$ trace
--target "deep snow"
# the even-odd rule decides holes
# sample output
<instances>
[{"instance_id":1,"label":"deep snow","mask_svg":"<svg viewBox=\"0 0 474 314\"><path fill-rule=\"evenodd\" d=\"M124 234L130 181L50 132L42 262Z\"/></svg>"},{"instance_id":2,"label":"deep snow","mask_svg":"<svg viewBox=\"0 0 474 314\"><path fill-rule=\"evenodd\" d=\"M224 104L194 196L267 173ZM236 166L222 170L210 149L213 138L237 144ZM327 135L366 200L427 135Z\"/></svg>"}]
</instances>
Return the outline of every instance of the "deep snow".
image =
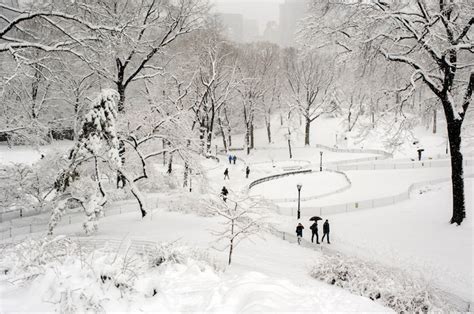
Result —
<instances>
[{"instance_id":1,"label":"deep snow","mask_svg":"<svg viewBox=\"0 0 474 314\"><path fill-rule=\"evenodd\" d=\"M376 303L315 280L309 276L309 271L318 257L318 252L288 243L272 235L266 235L265 240L255 238L254 242L242 242L235 252L233 265L224 273L200 273L191 265L180 266L163 275L166 293L153 300L140 299L140 306L111 302L108 310L116 310L124 306L129 310L150 310L156 308L172 311L268 311L388 311ZM469 217L461 227L452 226L448 222L450 215L450 188L448 183L424 188L412 195L412 199L389 206L328 216L331 223L331 249L386 265L400 268L408 274L421 274L434 285L467 300L473 300L472 256L474 249L472 234L473 219ZM244 151L231 152L239 157L236 165L229 165L225 156L219 156L222 163L216 167L210 163L206 167L212 195L217 195L224 184L233 195L246 192L249 183L260 177L288 171L286 168L319 167L319 149L302 147L302 132L296 136L293 149L295 162L288 160L284 128L276 129L273 135L275 141L272 145L265 144L265 130L256 130L257 149L247 156ZM209 230L220 229L219 219L164 211L161 203L160 208L141 221L137 212L105 217L101 220L98 234L93 237L100 239L144 239L158 242L178 240L180 245L209 249L223 263L226 259L225 252L221 253L211 248L216 246ZM353 187L343 193L301 203L303 216L305 206L321 206L374 198L404 192L412 182L449 177L449 167L423 169L347 171ZM254 188L251 193L269 198L297 197L296 184L308 179L303 184L303 198L309 192L336 189L340 186L337 179L315 175L296 176L269 182ZM51 310L51 304L44 303L31 287L19 288L2 281L2 310L24 309ZM335 145L335 135L340 129L340 119L319 119L312 126L312 142L331 146ZM425 158L444 154L444 132L434 136L422 127L415 129L414 136L424 143ZM285 231L293 234L297 219L293 217L271 213L269 219ZM322 163L375 156L371 154L333 153L325 151ZM412 144L408 143L395 152L396 162L408 162L414 155ZM78 223L57 228L56 233L82 237L82 227ZM472 214L472 180L466 180L467 212ZM375 133L362 147L382 148ZM39 156L24 152L18 160L26 162ZM0 155L0 162L11 161L15 154ZM223 171L228 166L232 180L223 180ZM251 166L250 179L245 179L245 165ZM31 295L28 303L24 303L19 295ZM243 143L242 136L233 136L234 143ZM354 145L353 134L349 134L348 146ZM294 207L294 202L280 205ZM302 220L308 228L307 215ZM305 239L309 236L306 228ZM393 162L389 160L375 163ZM362 148L359 142L355 147Z\"/></svg>"}]
</instances>

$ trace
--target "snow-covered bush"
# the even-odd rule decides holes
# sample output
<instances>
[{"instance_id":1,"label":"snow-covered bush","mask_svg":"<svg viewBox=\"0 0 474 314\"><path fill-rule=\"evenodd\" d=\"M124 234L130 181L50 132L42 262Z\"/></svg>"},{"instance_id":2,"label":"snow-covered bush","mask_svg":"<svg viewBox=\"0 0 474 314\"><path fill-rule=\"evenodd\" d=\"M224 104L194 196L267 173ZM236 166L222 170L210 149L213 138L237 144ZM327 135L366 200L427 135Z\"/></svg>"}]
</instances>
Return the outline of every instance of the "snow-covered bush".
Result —
<instances>
[{"instance_id":1,"label":"snow-covered bush","mask_svg":"<svg viewBox=\"0 0 474 314\"><path fill-rule=\"evenodd\" d=\"M56 311L62 313L93 312L106 312L145 303L147 299L157 295L167 295L167 289L174 287L176 281L182 282L197 278L201 280L217 278L222 268L204 251L179 245L177 242L153 245L146 243L143 248L131 245L128 249L121 247L113 249L104 241L104 249L93 249L89 242L79 242L73 239L62 237L55 238L29 239L17 244L13 244L3 248L0 258L0 281L9 281L16 293L21 293L22 298L28 298L33 311L35 306L49 304L49 311Z\"/></svg>"},{"instance_id":2,"label":"snow-covered bush","mask_svg":"<svg viewBox=\"0 0 474 314\"><path fill-rule=\"evenodd\" d=\"M14 209L19 210L24 214L27 212L32 211L37 213L46 211L51 209L51 201L53 194L53 184L57 173L64 164L64 160L60 154L56 152L50 152L42 159L32 165L22 164L14 164L4 166L0 180L0 190L4 191L0 196L0 207L7 209Z\"/></svg>"},{"instance_id":3,"label":"snow-covered bush","mask_svg":"<svg viewBox=\"0 0 474 314\"><path fill-rule=\"evenodd\" d=\"M374 263L369 263L355 258L338 255L323 255L317 265L316 265L309 271L311 276L326 283L344 288L352 293L366 297L387 306L400 313L423 313L437 311L441 311L458 310L449 307L449 304L438 295L436 290L430 287L428 283L421 279L410 278L405 274L398 270L381 266Z\"/></svg>"}]
</instances>

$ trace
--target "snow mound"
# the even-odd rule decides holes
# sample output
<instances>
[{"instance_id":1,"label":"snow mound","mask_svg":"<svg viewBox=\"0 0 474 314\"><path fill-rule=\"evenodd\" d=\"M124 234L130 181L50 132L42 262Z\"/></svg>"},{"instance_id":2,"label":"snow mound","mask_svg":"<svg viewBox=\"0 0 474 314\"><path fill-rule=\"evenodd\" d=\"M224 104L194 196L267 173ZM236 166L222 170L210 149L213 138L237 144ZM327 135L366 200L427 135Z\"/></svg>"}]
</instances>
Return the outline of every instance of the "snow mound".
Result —
<instances>
[{"instance_id":1,"label":"snow mound","mask_svg":"<svg viewBox=\"0 0 474 314\"><path fill-rule=\"evenodd\" d=\"M401 271L396 269L385 267L379 264L366 262L352 257L344 257L338 254L336 255L327 255L323 256L310 272L311 276L327 283L341 287L355 294L367 297L388 307L399 313L416 313L456 311L462 311L465 309L459 308L440 296L443 294L431 287L428 283L420 279L409 277Z\"/></svg>"}]
</instances>

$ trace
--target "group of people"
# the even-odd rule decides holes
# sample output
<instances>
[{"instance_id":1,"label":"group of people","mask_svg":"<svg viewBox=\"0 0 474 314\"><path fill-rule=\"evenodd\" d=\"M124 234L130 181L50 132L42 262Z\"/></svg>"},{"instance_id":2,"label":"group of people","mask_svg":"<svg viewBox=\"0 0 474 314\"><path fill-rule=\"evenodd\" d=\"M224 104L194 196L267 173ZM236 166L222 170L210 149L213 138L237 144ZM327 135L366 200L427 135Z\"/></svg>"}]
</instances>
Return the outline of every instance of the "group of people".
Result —
<instances>
[{"instance_id":1,"label":"group of people","mask_svg":"<svg viewBox=\"0 0 474 314\"><path fill-rule=\"evenodd\" d=\"M233 164L232 163L235 165L236 164L237 156L235 155L230 155L228 156L229 164Z\"/></svg>"},{"instance_id":2,"label":"group of people","mask_svg":"<svg viewBox=\"0 0 474 314\"><path fill-rule=\"evenodd\" d=\"M227 167L224 171L224 180L228 179L229 180L230 180L229 171L229 170ZM246 177L248 179L250 173L250 169L249 166L246 166L246 171L245 169Z\"/></svg>"},{"instance_id":3,"label":"group of people","mask_svg":"<svg viewBox=\"0 0 474 314\"><path fill-rule=\"evenodd\" d=\"M316 244L320 244L319 239L317 219L310 227L310 228L312 232L311 242L314 243L314 237L316 237ZM326 218L326 220L323 225L323 236L321 240L322 243L327 236L327 243L330 244L329 236L330 230L329 222ZM300 223L299 222L296 228L296 232L298 243L299 244L301 244L301 240L303 236L303 232L304 226Z\"/></svg>"}]
</instances>

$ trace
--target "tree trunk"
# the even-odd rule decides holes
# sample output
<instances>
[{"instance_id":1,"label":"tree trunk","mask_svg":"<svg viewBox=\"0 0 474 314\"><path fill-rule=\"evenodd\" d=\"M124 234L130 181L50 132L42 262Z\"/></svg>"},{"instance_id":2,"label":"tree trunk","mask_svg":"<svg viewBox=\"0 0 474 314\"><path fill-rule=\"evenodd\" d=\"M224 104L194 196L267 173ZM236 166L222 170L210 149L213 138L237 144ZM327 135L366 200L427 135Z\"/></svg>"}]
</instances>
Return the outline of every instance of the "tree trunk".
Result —
<instances>
[{"instance_id":1,"label":"tree trunk","mask_svg":"<svg viewBox=\"0 0 474 314\"><path fill-rule=\"evenodd\" d=\"M166 140L164 139L162 139L162 143L163 155L163 166L167 165L166 164L166 150L165 152L166 146Z\"/></svg>"},{"instance_id":2,"label":"tree trunk","mask_svg":"<svg viewBox=\"0 0 474 314\"><path fill-rule=\"evenodd\" d=\"M168 166L167 173L170 174L172 173L172 167L173 159L173 155L174 154L170 153L168 164Z\"/></svg>"},{"instance_id":3,"label":"tree trunk","mask_svg":"<svg viewBox=\"0 0 474 314\"><path fill-rule=\"evenodd\" d=\"M228 264L230 265L231 263L233 250L234 236L234 226L235 224L233 219L232 218L231 225L231 236L229 250L229 255Z\"/></svg>"},{"instance_id":4,"label":"tree trunk","mask_svg":"<svg viewBox=\"0 0 474 314\"><path fill-rule=\"evenodd\" d=\"M352 112L350 110L352 109L349 109L348 118L348 132L352 131L351 130L351 118Z\"/></svg>"},{"instance_id":5,"label":"tree trunk","mask_svg":"<svg viewBox=\"0 0 474 314\"><path fill-rule=\"evenodd\" d=\"M254 128L253 122L251 122L250 127L250 148L253 149L254 149L255 145Z\"/></svg>"},{"instance_id":6,"label":"tree trunk","mask_svg":"<svg viewBox=\"0 0 474 314\"><path fill-rule=\"evenodd\" d=\"M266 126L268 141L268 142L270 145L272 140L271 137L271 126L269 118L266 122Z\"/></svg>"},{"instance_id":7,"label":"tree trunk","mask_svg":"<svg viewBox=\"0 0 474 314\"><path fill-rule=\"evenodd\" d=\"M224 115L226 120L227 126L228 144L229 149L231 147L232 147L231 127L231 126L227 113L227 109L228 108L224 107Z\"/></svg>"},{"instance_id":8,"label":"tree trunk","mask_svg":"<svg viewBox=\"0 0 474 314\"><path fill-rule=\"evenodd\" d=\"M251 154L250 153L250 131L248 126L246 129L246 136L245 134L246 139L246 143L247 155Z\"/></svg>"},{"instance_id":9,"label":"tree trunk","mask_svg":"<svg viewBox=\"0 0 474 314\"><path fill-rule=\"evenodd\" d=\"M183 183L183 188L187 187L188 183L188 174L189 166L187 162L186 161L184 166Z\"/></svg>"},{"instance_id":10,"label":"tree trunk","mask_svg":"<svg viewBox=\"0 0 474 314\"><path fill-rule=\"evenodd\" d=\"M291 145L291 141L292 140L288 139L288 144L289 154L289 158L292 159L292 152Z\"/></svg>"},{"instance_id":11,"label":"tree trunk","mask_svg":"<svg viewBox=\"0 0 474 314\"><path fill-rule=\"evenodd\" d=\"M305 146L309 146L310 144L310 130L311 120L307 117L306 116L305 127Z\"/></svg>"},{"instance_id":12,"label":"tree trunk","mask_svg":"<svg viewBox=\"0 0 474 314\"><path fill-rule=\"evenodd\" d=\"M227 144L224 128L221 117L220 118L220 114L218 117L218 123L222 138L224 150L226 153L228 150ZM217 151L216 154L217 156Z\"/></svg>"},{"instance_id":13,"label":"tree trunk","mask_svg":"<svg viewBox=\"0 0 474 314\"><path fill-rule=\"evenodd\" d=\"M436 134L437 132L437 111L436 107L433 111L433 134Z\"/></svg>"},{"instance_id":14,"label":"tree trunk","mask_svg":"<svg viewBox=\"0 0 474 314\"><path fill-rule=\"evenodd\" d=\"M451 156L451 170L453 201L453 215L451 219L451 223L461 224L466 215L465 210L464 181L463 174L463 157L460 150L461 146L461 129L462 121L458 120L453 120L448 122L447 126L448 130L449 143Z\"/></svg>"},{"instance_id":15,"label":"tree trunk","mask_svg":"<svg viewBox=\"0 0 474 314\"><path fill-rule=\"evenodd\" d=\"M117 82L117 91L119 95L119 100L117 106L118 113L119 112L123 112L125 108L124 109L125 95L125 86L121 83L123 82Z\"/></svg>"}]
</instances>

